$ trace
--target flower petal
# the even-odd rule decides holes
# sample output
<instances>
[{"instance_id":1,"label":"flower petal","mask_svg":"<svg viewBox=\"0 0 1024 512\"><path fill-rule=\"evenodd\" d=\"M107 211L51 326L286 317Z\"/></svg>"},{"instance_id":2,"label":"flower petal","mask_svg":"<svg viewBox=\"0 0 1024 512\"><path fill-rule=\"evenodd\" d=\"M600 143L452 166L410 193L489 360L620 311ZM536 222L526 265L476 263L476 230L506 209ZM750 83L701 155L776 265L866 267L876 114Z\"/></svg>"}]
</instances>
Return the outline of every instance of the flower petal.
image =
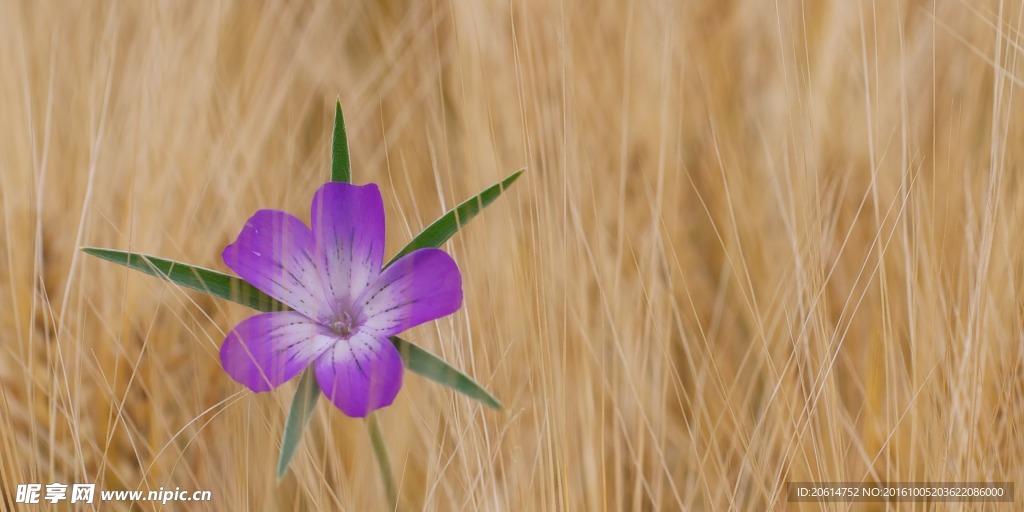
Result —
<instances>
[{"instance_id":1,"label":"flower petal","mask_svg":"<svg viewBox=\"0 0 1024 512\"><path fill-rule=\"evenodd\" d=\"M445 252L435 248L419 249L406 255L387 268L359 299L358 310L364 319L364 327L386 336L398 333L415 326L450 314L458 310L462 302L461 274L454 260Z\"/></svg>"},{"instance_id":2,"label":"flower petal","mask_svg":"<svg viewBox=\"0 0 1024 512\"><path fill-rule=\"evenodd\" d=\"M336 314L349 310L357 297L380 273L385 245L385 224L383 204L380 192L375 184L360 186L336 182L329 182L320 187L314 196L311 215L318 260L326 279L325 288Z\"/></svg>"},{"instance_id":3,"label":"flower petal","mask_svg":"<svg viewBox=\"0 0 1024 512\"><path fill-rule=\"evenodd\" d=\"M397 349L385 338L366 331L358 331L348 339L340 341L316 360L314 366L317 379L323 392L342 412L351 417L363 417L375 410L390 405L401 387L403 375L403 364Z\"/></svg>"},{"instance_id":4,"label":"flower petal","mask_svg":"<svg viewBox=\"0 0 1024 512\"><path fill-rule=\"evenodd\" d=\"M264 313L248 318L240 323L230 332L221 348L220 355L224 369L235 380L256 392L268 391L294 377L339 340L323 327L296 311Z\"/></svg>"},{"instance_id":5,"label":"flower petal","mask_svg":"<svg viewBox=\"0 0 1024 512\"><path fill-rule=\"evenodd\" d=\"M290 307L312 318L318 318L322 312L330 310L321 282L321 278L313 259L314 243L312 233L299 219L285 212L274 210L258 210L248 221L234 242L223 249L222 258L226 265L253 286Z\"/></svg>"}]
</instances>

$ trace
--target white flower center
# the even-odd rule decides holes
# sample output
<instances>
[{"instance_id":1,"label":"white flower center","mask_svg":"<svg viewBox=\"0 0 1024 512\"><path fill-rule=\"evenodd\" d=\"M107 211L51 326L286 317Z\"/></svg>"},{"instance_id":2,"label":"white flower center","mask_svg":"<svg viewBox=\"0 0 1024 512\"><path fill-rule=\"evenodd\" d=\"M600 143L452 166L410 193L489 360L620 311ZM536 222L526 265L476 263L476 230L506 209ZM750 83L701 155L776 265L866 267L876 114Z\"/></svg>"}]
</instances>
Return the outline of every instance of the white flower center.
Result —
<instances>
[{"instance_id":1,"label":"white flower center","mask_svg":"<svg viewBox=\"0 0 1024 512\"><path fill-rule=\"evenodd\" d=\"M352 335L358 326L356 324L350 313L346 312L342 312L341 315L329 324L330 329L336 334L344 338L346 338Z\"/></svg>"}]
</instances>

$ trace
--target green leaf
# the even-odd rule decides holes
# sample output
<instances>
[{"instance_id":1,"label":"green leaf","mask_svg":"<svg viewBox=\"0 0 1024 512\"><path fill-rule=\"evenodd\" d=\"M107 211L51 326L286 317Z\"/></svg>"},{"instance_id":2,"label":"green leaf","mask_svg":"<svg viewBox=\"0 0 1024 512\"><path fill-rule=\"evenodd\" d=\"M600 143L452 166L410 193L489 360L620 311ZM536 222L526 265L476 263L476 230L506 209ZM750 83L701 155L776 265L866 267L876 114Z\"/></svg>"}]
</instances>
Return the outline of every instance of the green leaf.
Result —
<instances>
[{"instance_id":1,"label":"green leaf","mask_svg":"<svg viewBox=\"0 0 1024 512\"><path fill-rule=\"evenodd\" d=\"M524 170L520 169L499 182L487 188L476 196L468 199L436 220L417 236L391 259L385 267L393 263L403 256L418 249L432 247L439 247L465 225L485 207L492 203L498 197L513 183L517 180Z\"/></svg>"},{"instance_id":2,"label":"green leaf","mask_svg":"<svg viewBox=\"0 0 1024 512\"><path fill-rule=\"evenodd\" d=\"M89 247L83 247L82 250L88 254L167 280L173 283L238 303L259 311L288 311L288 307L257 289L242 279L216 271L154 256L115 250Z\"/></svg>"},{"instance_id":3,"label":"green leaf","mask_svg":"<svg viewBox=\"0 0 1024 512\"><path fill-rule=\"evenodd\" d=\"M115 250L85 247L84 252L101 258L189 288L238 303L259 311L281 311L289 309L285 305L270 297L241 279L212 270L153 256ZM392 337L391 341L398 349L410 370L482 402L491 407L500 409L502 404L473 380L430 352L400 338Z\"/></svg>"},{"instance_id":4,"label":"green leaf","mask_svg":"<svg viewBox=\"0 0 1024 512\"><path fill-rule=\"evenodd\" d=\"M348 143L343 113L339 99L336 105L336 115L333 132L332 157L332 181L337 182L351 183L351 163Z\"/></svg>"},{"instance_id":5,"label":"green leaf","mask_svg":"<svg viewBox=\"0 0 1024 512\"><path fill-rule=\"evenodd\" d=\"M294 396L286 422L282 442L277 471L278 479L282 478L288 467L295 453L302 436L311 418L321 391L311 367L305 371Z\"/></svg>"},{"instance_id":6,"label":"green leaf","mask_svg":"<svg viewBox=\"0 0 1024 512\"><path fill-rule=\"evenodd\" d=\"M471 378L453 367L429 351L393 335L390 339L392 343L398 350L407 368L413 372L461 393L468 397L475 399L494 409L502 410L502 405L497 399Z\"/></svg>"},{"instance_id":7,"label":"green leaf","mask_svg":"<svg viewBox=\"0 0 1024 512\"><path fill-rule=\"evenodd\" d=\"M259 311L283 311L289 308L241 279L224 273L154 256L108 249L85 247L84 252L174 283L238 303ZM400 352L408 369L425 377L496 409L502 409L501 403L477 382L428 351L398 337L390 337L392 342ZM439 247L518 179L524 170L519 170L454 208L431 224L388 262L387 266L407 254L420 248ZM314 378L303 376L300 391L306 386L317 388L310 396L297 393L291 407L279 464L279 477L288 466L302 432L289 433L290 424L298 429L309 421L307 416L299 426L299 419L292 419L301 411L312 408L320 394ZM350 182L350 162L343 118L339 101L336 111L332 168L332 180ZM294 436L293 447L288 444L288 435ZM299 400L308 396L308 401Z\"/></svg>"}]
</instances>

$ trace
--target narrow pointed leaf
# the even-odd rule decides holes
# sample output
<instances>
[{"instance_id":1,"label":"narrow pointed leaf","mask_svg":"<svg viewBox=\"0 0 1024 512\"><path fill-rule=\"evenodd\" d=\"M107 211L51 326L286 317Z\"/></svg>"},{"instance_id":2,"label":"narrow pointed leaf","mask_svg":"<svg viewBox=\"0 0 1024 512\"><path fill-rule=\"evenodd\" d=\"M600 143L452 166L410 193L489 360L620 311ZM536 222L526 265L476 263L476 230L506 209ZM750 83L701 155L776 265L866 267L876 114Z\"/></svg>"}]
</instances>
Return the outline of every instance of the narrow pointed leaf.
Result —
<instances>
[{"instance_id":1,"label":"narrow pointed leaf","mask_svg":"<svg viewBox=\"0 0 1024 512\"><path fill-rule=\"evenodd\" d=\"M283 311L289 308L257 289L242 279L212 270L158 257L136 253L107 249L84 247L83 251L94 256L167 280L173 283L238 303L259 311Z\"/></svg>"},{"instance_id":2,"label":"narrow pointed leaf","mask_svg":"<svg viewBox=\"0 0 1024 512\"><path fill-rule=\"evenodd\" d=\"M307 369L303 374L296 392L294 396L286 422L283 436L277 471L278 479L282 478L288 467L295 453L302 436L311 418L321 391L312 369Z\"/></svg>"},{"instance_id":3,"label":"narrow pointed leaf","mask_svg":"<svg viewBox=\"0 0 1024 512\"><path fill-rule=\"evenodd\" d=\"M398 337L393 336L389 339L398 350L407 368L411 371L461 393L468 397L475 399L494 409L502 410L502 404L481 385L437 356L422 348Z\"/></svg>"},{"instance_id":4,"label":"narrow pointed leaf","mask_svg":"<svg viewBox=\"0 0 1024 512\"><path fill-rule=\"evenodd\" d=\"M84 252L171 282L186 287L238 303L259 311L279 311L288 310L286 306L253 287L242 279L212 270L153 256L116 250L85 247ZM392 336L391 340L399 350L408 369L494 408L501 408L500 402L473 380L428 351L400 338Z\"/></svg>"},{"instance_id":5,"label":"narrow pointed leaf","mask_svg":"<svg viewBox=\"0 0 1024 512\"><path fill-rule=\"evenodd\" d=\"M339 100L336 105L336 116L334 125L332 149L332 181L350 183L351 181L351 162L344 118Z\"/></svg>"},{"instance_id":6,"label":"narrow pointed leaf","mask_svg":"<svg viewBox=\"0 0 1024 512\"><path fill-rule=\"evenodd\" d=\"M393 263L403 256L418 249L432 247L439 247L482 210L500 196L523 172L522 168L499 182L487 188L477 195L466 200L436 220L417 236L391 259L386 266Z\"/></svg>"}]
</instances>

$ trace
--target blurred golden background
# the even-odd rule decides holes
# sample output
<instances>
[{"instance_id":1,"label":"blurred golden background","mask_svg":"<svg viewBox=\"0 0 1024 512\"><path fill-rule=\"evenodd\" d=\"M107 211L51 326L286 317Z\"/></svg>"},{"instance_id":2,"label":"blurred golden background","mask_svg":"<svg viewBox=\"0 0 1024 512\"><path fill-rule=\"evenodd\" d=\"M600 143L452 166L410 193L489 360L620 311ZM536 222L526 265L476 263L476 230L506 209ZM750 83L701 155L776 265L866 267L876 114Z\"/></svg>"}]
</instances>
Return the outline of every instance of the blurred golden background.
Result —
<instances>
[{"instance_id":1,"label":"blurred golden background","mask_svg":"<svg viewBox=\"0 0 1024 512\"><path fill-rule=\"evenodd\" d=\"M275 471L281 432L295 383L255 396L223 374L217 355L224 334L252 312L89 257L76 248L91 245L145 252L226 271L218 255L257 208L282 208L307 220L311 193L329 177L329 143L335 99L344 104L357 183L378 182L386 199L389 255L452 205L523 166L528 169L516 185L446 245L465 275L466 306L454 316L409 332L406 337L442 355L492 390L507 406L498 413L412 374L393 407L380 413L406 510L755 510L799 508L786 501L786 481L1019 481L1024 455L1024 286L1021 78L1023 4L999 1L650 1L106 2L0 0L0 487L6 508L22 483L96 483L98 489L210 489L214 501L173 508L216 510L370 510L386 505L364 426L321 401L289 474L277 483ZM140 502L132 510L163 509Z\"/></svg>"}]
</instances>

